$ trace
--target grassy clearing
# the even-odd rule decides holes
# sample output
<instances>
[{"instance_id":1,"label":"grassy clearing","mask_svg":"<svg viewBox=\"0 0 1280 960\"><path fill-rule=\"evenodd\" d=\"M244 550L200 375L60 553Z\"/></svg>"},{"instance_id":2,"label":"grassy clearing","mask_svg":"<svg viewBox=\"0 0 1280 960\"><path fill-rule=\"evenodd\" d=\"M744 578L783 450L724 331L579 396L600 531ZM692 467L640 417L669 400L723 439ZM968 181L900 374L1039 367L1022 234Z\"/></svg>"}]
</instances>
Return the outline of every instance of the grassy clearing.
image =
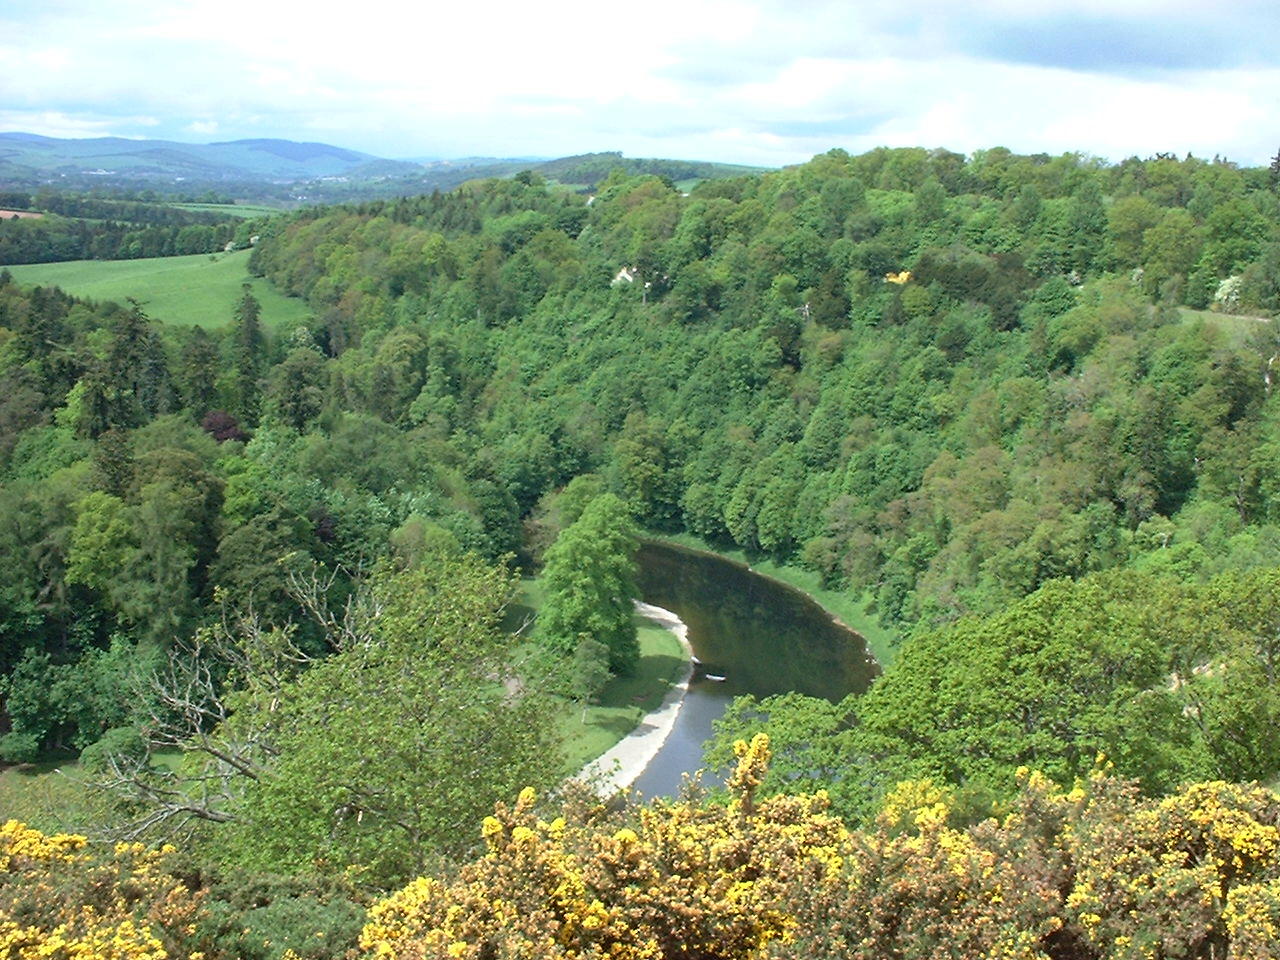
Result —
<instances>
[{"instance_id":1,"label":"grassy clearing","mask_svg":"<svg viewBox=\"0 0 1280 960\"><path fill-rule=\"evenodd\" d=\"M1269 327L1273 322L1271 318L1240 314L1232 314L1209 310L1198 310L1186 307L1179 307L1178 311L1185 322L1201 321L1210 326L1225 332L1232 347L1238 348L1248 343L1250 339L1260 332L1270 335L1274 332Z\"/></svg>"},{"instance_id":2,"label":"grassy clearing","mask_svg":"<svg viewBox=\"0 0 1280 960\"><path fill-rule=\"evenodd\" d=\"M113 819L107 797L91 788L86 782L85 773L74 758L69 756L61 759L48 759L35 763L4 767L0 765L0 822L16 819L44 832L90 832ZM162 768L176 769L182 759L181 751L165 750L153 754L153 761Z\"/></svg>"},{"instance_id":3,"label":"grassy clearing","mask_svg":"<svg viewBox=\"0 0 1280 960\"><path fill-rule=\"evenodd\" d=\"M564 701L561 722L566 754L565 775L575 774L588 762L604 753L635 728L646 713L658 707L673 684L678 678L686 661L683 649L673 634L641 617L636 617L641 656L635 676L611 679L593 705L584 712L579 705ZM522 594L517 603L510 608L504 625L510 630L532 620L543 599L541 585L537 580L527 579L522 582Z\"/></svg>"},{"instance_id":4,"label":"grassy clearing","mask_svg":"<svg viewBox=\"0 0 1280 960\"><path fill-rule=\"evenodd\" d=\"M768 558L749 555L741 549L714 545L691 534L647 533L650 538L712 553L748 565L754 572L772 578L803 592L843 623L863 636L871 652L882 666L886 666L895 658L899 637L883 626L869 609L871 598L869 594L856 595L824 587L817 573L799 568L780 564Z\"/></svg>"},{"instance_id":5,"label":"grassy clearing","mask_svg":"<svg viewBox=\"0 0 1280 960\"><path fill-rule=\"evenodd\" d=\"M641 618L637 618L641 657L635 676L610 680L594 705L588 707L585 713L578 706L571 704L561 722L566 754L565 775L577 773L587 763L607 751L637 726L645 714L657 708L679 676L685 661L683 649L673 634Z\"/></svg>"},{"instance_id":6,"label":"grassy clearing","mask_svg":"<svg viewBox=\"0 0 1280 960\"><path fill-rule=\"evenodd\" d=\"M25 285L56 285L71 294L91 300L124 302L129 296L138 299L149 316L161 322L217 328L229 324L243 284L247 282L262 305L262 320L267 326L286 330L311 319L311 311L304 301L285 296L264 279L251 277L246 270L250 251L244 250L231 253L114 261L77 261L7 266L16 281Z\"/></svg>"},{"instance_id":7,"label":"grassy clearing","mask_svg":"<svg viewBox=\"0 0 1280 960\"><path fill-rule=\"evenodd\" d=\"M213 212L246 219L250 218L276 215L284 212L280 209L262 205L244 204L183 203L168 204L174 208L191 211Z\"/></svg>"},{"instance_id":8,"label":"grassy clearing","mask_svg":"<svg viewBox=\"0 0 1280 960\"><path fill-rule=\"evenodd\" d=\"M17 819L45 832L78 831L97 821L94 799L86 788L78 766L74 760L51 760L0 769L0 820Z\"/></svg>"}]
</instances>

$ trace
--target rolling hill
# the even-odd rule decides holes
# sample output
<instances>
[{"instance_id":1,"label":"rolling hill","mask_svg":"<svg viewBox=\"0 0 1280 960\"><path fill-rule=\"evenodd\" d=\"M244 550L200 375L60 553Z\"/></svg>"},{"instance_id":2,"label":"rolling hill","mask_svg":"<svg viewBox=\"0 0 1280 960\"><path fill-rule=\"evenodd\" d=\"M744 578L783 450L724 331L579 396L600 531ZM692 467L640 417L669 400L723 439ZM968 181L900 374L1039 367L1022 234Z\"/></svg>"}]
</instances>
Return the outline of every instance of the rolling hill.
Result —
<instances>
[{"instance_id":1,"label":"rolling hill","mask_svg":"<svg viewBox=\"0 0 1280 960\"><path fill-rule=\"evenodd\" d=\"M375 167L386 173L405 173L418 169L414 164L391 161L328 144L274 139L253 139L204 144L192 144L161 140L135 140L111 137L75 140L45 137L26 133L1 133L0 138L0 177L22 172L60 175L137 178L162 177L206 180L296 180L345 175L365 167Z\"/></svg>"},{"instance_id":2,"label":"rolling hill","mask_svg":"<svg viewBox=\"0 0 1280 960\"><path fill-rule=\"evenodd\" d=\"M591 190L617 167L629 175L655 174L682 184L685 189L698 181L760 172L761 168L701 161L624 157L620 151L600 152L556 159L475 157L401 160L384 158L328 144L277 139L248 139L204 144L112 137L81 139L62 139L21 132L0 133L0 188L37 191L51 186L58 190L135 192L143 189L188 199L209 193L280 205L350 202L451 190L470 180L508 176L530 169L547 179L580 190Z\"/></svg>"}]
</instances>

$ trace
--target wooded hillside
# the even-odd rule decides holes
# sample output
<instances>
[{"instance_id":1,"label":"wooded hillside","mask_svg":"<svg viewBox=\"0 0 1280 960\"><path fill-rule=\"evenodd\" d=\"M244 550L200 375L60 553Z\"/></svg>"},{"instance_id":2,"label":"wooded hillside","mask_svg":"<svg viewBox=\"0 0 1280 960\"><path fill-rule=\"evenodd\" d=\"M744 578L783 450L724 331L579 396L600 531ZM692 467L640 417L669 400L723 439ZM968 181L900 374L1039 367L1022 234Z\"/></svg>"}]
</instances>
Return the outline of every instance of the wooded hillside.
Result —
<instances>
[{"instance_id":1,"label":"wooded hillside","mask_svg":"<svg viewBox=\"0 0 1280 960\"><path fill-rule=\"evenodd\" d=\"M906 149L824 154L797 168L701 183L686 196L663 177L611 173L589 202L528 172L434 196L297 212L266 222L250 269L310 305L315 325L269 332L248 289L223 330L157 325L139 305L93 305L0 278L0 650L7 761L77 750L120 788L101 821L149 838L170 831L224 875L311 877L300 896L272 886L261 898L311 918L279 924L355 940L354 903L479 852L447 811L475 819L517 786L554 787L557 745L540 696L571 683L558 660L499 630L512 564L574 580L553 543L630 542L630 520L804 567L860 601L903 640L867 696L834 704L794 696L734 705L711 758L766 730L775 756L737 801L644 809L600 834L514 818L486 825L489 859L465 868L502 898L533 905L543 892L510 888L508 854L526 882L591 849L683 877L683 825L726 831L709 845L743 843L735 809L765 833L827 815L844 863L830 886L750 887L768 917L720 956L759 956L815 931L838 908L852 926L832 956L932 956L979 915L999 918L979 949L1016 957L1271 956L1277 915L1274 793L1212 782L1274 779L1280 714L1280 417L1272 394L1280 307L1280 186L1270 170L1164 156L1123 161ZM407 955L489 956L495 933L477 928L448 942L418 934L468 892L443 881L419 881L374 914L406 925L380 939ZM607 900L600 878L575 879L584 892L556 916L648 956L690 955L632 924L635 903ZM572 609L545 645L572 656L594 611ZM993 881L974 864L1027 857L1038 873ZM951 876L987 907L957 914ZM910 816L891 813L902 789L925 791ZM1208 850L1201 827L1229 846L1230 870ZM1238 841L1203 825L1221 814L1245 832ZM1123 819L1142 848L1115 853ZM622 637L613 666L624 670L634 651ZM910 903L886 906L907 874ZM156 754L160 743L188 751L179 763ZM1014 888L1037 901L998 907ZM785 869L818 870L807 853ZM393 751L375 743L409 730Z\"/></svg>"}]
</instances>

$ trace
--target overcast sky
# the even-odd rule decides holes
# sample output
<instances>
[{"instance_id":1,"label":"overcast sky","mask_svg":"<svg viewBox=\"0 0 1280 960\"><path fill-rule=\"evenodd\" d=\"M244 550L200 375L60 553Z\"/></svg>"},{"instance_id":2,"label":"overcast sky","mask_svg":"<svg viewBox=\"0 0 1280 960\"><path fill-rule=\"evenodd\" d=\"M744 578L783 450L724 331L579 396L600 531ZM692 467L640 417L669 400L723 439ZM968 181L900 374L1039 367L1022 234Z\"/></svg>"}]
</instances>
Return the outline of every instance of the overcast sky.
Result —
<instances>
[{"instance_id":1,"label":"overcast sky","mask_svg":"<svg viewBox=\"0 0 1280 960\"><path fill-rule=\"evenodd\" d=\"M1023 152L1083 151L1114 160L1165 151L1263 164L1280 148L1280 8L1273 0L1176 3L1145 0L1001 0L985 3L861 0L649 0L622 5L555 0L543 4L414 0L352 0L342 3L263 0L0 0L0 129L58 136L142 136L200 142L255 137L319 140L384 156L553 156L616 148L630 155L710 159L780 166L838 146L857 153L878 145L944 147L962 152L999 145Z\"/></svg>"}]
</instances>

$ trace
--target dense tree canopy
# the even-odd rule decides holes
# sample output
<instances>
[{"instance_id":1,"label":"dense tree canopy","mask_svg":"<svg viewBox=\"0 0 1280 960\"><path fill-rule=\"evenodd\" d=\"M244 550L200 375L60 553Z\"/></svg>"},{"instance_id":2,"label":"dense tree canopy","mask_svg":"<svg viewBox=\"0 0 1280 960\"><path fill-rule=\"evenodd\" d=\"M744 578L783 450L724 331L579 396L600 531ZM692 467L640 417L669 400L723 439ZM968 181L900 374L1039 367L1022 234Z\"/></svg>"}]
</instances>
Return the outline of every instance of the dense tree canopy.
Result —
<instances>
[{"instance_id":1,"label":"dense tree canopy","mask_svg":"<svg viewBox=\"0 0 1280 960\"><path fill-rule=\"evenodd\" d=\"M925 778L959 786L978 808L1011 790L1020 768L1032 765L1064 783L1085 775L1100 755L1156 795L1191 779L1268 779L1280 766L1276 739L1264 732L1280 721L1277 684L1267 672L1274 641L1280 571L1272 569L1246 575L1226 574L1200 587L1129 571L1051 582L999 614L966 617L948 627L916 633L869 693L834 704L797 695L738 701L721 721L709 755L715 765L727 763L734 739L765 729L773 736L778 759L765 790L828 789L837 808L849 815L865 814L896 781Z\"/></svg>"}]
</instances>

